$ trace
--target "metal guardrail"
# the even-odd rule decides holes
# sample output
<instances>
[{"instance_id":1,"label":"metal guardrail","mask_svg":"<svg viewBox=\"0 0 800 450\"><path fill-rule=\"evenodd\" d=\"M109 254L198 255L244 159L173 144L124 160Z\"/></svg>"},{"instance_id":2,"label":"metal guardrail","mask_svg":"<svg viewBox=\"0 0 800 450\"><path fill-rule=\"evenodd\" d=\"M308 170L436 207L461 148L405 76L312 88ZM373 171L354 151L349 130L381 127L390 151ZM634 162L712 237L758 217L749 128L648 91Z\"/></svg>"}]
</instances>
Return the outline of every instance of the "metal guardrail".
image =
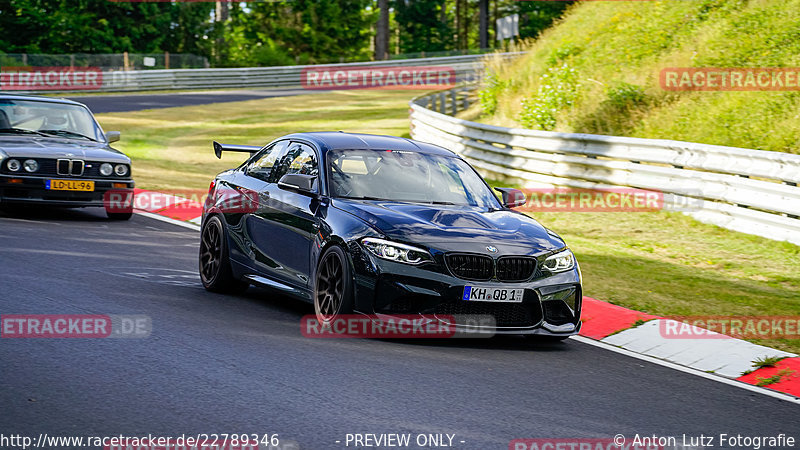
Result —
<instances>
[{"instance_id":1,"label":"metal guardrail","mask_svg":"<svg viewBox=\"0 0 800 450\"><path fill-rule=\"evenodd\" d=\"M602 189L630 187L664 192L665 208L684 212L701 221L734 230L800 245L800 155L664 140L549 132L494 126L458 119L450 115L469 106L468 87L460 87L415 98L410 103L411 134L416 139L444 146L464 156L487 177L517 182L527 187L566 187L584 189Z\"/></svg>"},{"instance_id":2,"label":"metal guardrail","mask_svg":"<svg viewBox=\"0 0 800 450\"><path fill-rule=\"evenodd\" d=\"M457 82L473 81L481 76L482 60L486 55L479 54L444 57L378 61L306 66L288 66L244 68L192 69L124 71L102 71L102 85L92 92L122 92L160 90L247 88L303 88L301 74L304 69L340 68L345 69L395 67L445 67L455 71ZM519 53L504 53L504 57L513 57Z\"/></svg>"}]
</instances>

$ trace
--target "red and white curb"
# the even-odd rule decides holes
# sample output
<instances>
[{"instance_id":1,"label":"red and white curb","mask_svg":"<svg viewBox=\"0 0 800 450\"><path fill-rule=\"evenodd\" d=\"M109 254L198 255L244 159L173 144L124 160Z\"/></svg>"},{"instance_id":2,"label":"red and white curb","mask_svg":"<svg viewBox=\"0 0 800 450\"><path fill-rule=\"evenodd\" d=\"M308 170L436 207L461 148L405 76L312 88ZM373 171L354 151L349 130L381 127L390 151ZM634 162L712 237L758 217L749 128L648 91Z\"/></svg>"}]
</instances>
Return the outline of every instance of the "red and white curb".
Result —
<instances>
[{"instance_id":1,"label":"red and white curb","mask_svg":"<svg viewBox=\"0 0 800 450\"><path fill-rule=\"evenodd\" d=\"M764 386L769 389L800 397L800 358L795 354L755 344L677 322L671 319L650 315L584 296L583 302L581 335L638 354L647 356L749 384L755 385L781 373L780 381ZM699 339L690 339L665 336L664 330L672 327L680 325L692 327L694 336L704 335ZM770 357L785 357L774 366L754 370L753 362Z\"/></svg>"},{"instance_id":2,"label":"red and white curb","mask_svg":"<svg viewBox=\"0 0 800 450\"><path fill-rule=\"evenodd\" d=\"M138 189L134 189L134 211L137 213L147 213L172 219L181 222L188 222L197 225L201 223L203 205L189 199L169 194L153 191Z\"/></svg>"},{"instance_id":3,"label":"red and white curb","mask_svg":"<svg viewBox=\"0 0 800 450\"><path fill-rule=\"evenodd\" d=\"M680 339L664 336L662 332L671 320L622 307L588 297L583 297L582 328L578 340L691 373L764 393L770 392L754 385L779 374L780 381L764 386L782 397L789 398L777 392L800 398L800 359L797 355L703 330L699 334L706 334L706 339ZM135 213L199 231L203 205L185 198L159 192L136 189L136 196L142 196L147 201L136 201ZM768 357L786 357L771 367L760 368L746 375L742 374L754 369L753 362ZM714 334L719 338L708 338Z\"/></svg>"}]
</instances>

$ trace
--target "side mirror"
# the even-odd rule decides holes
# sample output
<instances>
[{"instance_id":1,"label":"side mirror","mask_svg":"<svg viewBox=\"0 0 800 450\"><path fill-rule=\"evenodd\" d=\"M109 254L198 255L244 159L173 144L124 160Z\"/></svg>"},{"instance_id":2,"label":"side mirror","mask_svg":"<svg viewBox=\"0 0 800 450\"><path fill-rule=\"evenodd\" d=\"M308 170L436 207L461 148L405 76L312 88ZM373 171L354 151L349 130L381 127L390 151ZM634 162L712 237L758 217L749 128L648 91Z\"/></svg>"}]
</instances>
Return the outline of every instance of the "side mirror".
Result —
<instances>
[{"instance_id":1,"label":"side mirror","mask_svg":"<svg viewBox=\"0 0 800 450\"><path fill-rule=\"evenodd\" d=\"M278 187L283 189L297 192L303 194L316 195L315 184L318 177L314 175L296 174L284 174L278 182Z\"/></svg>"},{"instance_id":2,"label":"side mirror","mask_svg":"<svg viewBox=\"0 0 800 450\"><path fill-rule=\"evenodd\" d=\"M108 142L109 143L118 142L121 138L121 133L118 131L110 131L105 133L106 138Z\"/></svg>"},{"instance_id":3,"label":"side mirror","mask_svg":"<svg viewBox=\"0 0 800 450\"><path fill-rule=\"evenodd\" d=\"M512 208L525 205L527 199L525 194L521 190L512 188L495 188L502 196L502 202L504 206L508 208Z\"/></svg>"}]
</instances>

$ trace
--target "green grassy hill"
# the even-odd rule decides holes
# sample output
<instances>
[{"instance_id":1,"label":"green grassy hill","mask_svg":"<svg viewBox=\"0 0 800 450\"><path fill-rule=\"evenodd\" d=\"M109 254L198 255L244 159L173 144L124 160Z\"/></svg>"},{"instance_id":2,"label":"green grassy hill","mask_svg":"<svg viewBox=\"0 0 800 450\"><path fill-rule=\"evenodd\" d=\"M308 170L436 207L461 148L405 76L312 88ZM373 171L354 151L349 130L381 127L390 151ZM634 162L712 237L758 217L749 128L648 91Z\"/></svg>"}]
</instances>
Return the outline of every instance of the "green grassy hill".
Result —
<instances>
[{"instance_id":1,"label":"green grassy hill","mask_svg":"<svg viewBox=\"0 0 800 450\"><path fill-rule=\"evenodd\" d=\"M668 92L661 88L658 77L662 69L672 67L800 67L800 0L673 0L669 1L594 1L577 3L569 9L563 19L528 46L529 54L510 64L490 60L487 80L481 93L481 104L464 113L464 117L500 125L550 130L679 140L794 153L800 153L800 92Z\"/></svg>"}]
</instances>

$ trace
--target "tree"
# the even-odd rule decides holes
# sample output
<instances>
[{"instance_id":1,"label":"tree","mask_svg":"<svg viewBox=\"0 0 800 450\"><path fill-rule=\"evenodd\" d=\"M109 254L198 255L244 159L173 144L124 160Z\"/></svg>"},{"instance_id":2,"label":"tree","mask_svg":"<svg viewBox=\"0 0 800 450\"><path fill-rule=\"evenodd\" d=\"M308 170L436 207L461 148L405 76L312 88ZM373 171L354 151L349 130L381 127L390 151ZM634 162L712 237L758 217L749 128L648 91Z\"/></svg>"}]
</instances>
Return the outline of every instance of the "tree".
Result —
<instances>
[{"instance_id":1,"label":"tree","mask_svg":"<svg viewBox=\"0 0 800 450\"><path fill-rule=\"evenodd\" d=\"M446 3L441 0L395 0L395 19L400 29L400 49L402 53L409 53L441 51L452 49L453 44L453 29L451 28Z\"/></svg>"},{"instance_id":2,"label":"tree","mask_svg":"<svg viewBox=\"0 0 800 450\"><path fill-rule=\"evenodd\" d=\"M375 46L375 60L382 60L387 59L388 55L389 35L389 0L378 0L378 19L376 27Z\"/></svg>"}]
</instances>

